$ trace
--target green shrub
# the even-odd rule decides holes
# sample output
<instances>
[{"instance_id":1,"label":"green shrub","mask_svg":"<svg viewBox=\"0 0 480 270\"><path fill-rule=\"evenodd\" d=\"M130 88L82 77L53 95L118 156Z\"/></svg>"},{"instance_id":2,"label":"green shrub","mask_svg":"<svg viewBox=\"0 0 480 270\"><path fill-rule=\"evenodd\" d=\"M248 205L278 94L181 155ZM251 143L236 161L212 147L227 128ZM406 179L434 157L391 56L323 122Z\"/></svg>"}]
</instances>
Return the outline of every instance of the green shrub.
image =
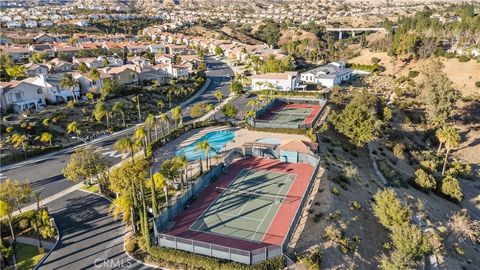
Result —
<instances>
[{"instance_id":1,"label":"green shrub","mask_svg":"<svg viewBox=\"0 0 480 270\"><path fill-rule=\"evenodd\" d=\"M20 230L24 230L30 227L31 221L30 219L21 219L18 224L18 226Z\"/></svg>"},{"instance_id":2,"label":"green shrub","mask_svg":"<svg viewBox=\"0 0 480 270\"><path fill-rule=\"evenodd\" d=\"M410 70L408 74L409 79L410 78L414 78L418 76L419 74L419 72L414 70Z\"/></svg>"},{"instance_id":3,"label":"green shrub","mask_svg":"<svg viewBox=\"0 0 480 270\"><path fill-rule=\"evenodd\" d=\"M403 206L397 196L396 192L393 189L389 188L384 190L379 191L373 196L374 201L373 206L374 215L378 218L381 224L385 227L390 229L395 226L400 225L404 225L409 223L411 219L411 212L408 208Z\"/></svg>"},{"instance_id":4,"label":"green shrub","mask_svg":"<svg viewBox=\"0 0 480 270\"><path fill-rule=\"evenodd\" d=\"M462 56L458 56L458 61L461 62L466 62L470 61L470 58L469 57L465 55L460 55Z\"/></svg>"},{"instance_id":5,"label":"green shrub","mask_svg":"<svg viewBox=\"0 0 480 270\"><path fill-rule=\"evenodd\" d=\"M325 228L324 233L324 238L330 241L336 242L342 238L342 231L338 228L333 225L329 225Z\"/></svg>"},{"instance_id":6,"label":"green shrub","mask_svg":"<svg viewBox=\"0 0 480 270\"><path fill-rule=\"evenodd\" d=\"M43 226L39 228L40 235L45 239L52 238L56 235L56 231L54 227L52 226Z\"/></svg>"},{"instance_id":7,"label":"green shrub","mask_svg":"<svg viewBox=\"0 0 480 270\"><path fill-rule=\"evenodd\" d=\"M435 189L436 185L436 181L434 177L430 174L424 170L420 168L421 169L417 169L415 173L415 183L421 188L430 190Z\"/></svg>"},{"instance_id":8,"label":"green shrub","mask_svg":"<svg viewBox=\"0 0 480 270\"><path fill-rule=\"evenodd\" d=\"M428 239L416 225L410 224L412 225L402 226L397 225L392 228L391 237L393 244L400 253L405 257L411 260L420 260L426 254L430 252L432 248L430 243Z\"/></svg>"},{"instance_id":9,"label":"green shrub","mask_svg":"<svg viewBox=\"0 0 480 270\"><path fill-rule=\"evenodd\" d=\"M167 268L174 269L190 269L213 270L272 270L283 269L285 262L284 258L280 256L255 265L246 265L214 258L178 250L160 247L152 247L149 251L150 256L147 257L147 261L153 261Z\"/></svg>"},{"instance_id":10,"label":"green shrub","mask_svg":"<svg viewBox=\"0 0 480 270\"><path fill-rule=\"evenodd\" d=\"M450 175L446 175L442 180L441 187L441 192L446 196L456 202L460 202L463 198L463 194L460 186L458 181L454 176Z\"/></svg>"},{"instance_id":11,"label":"green shrub","mask_svg":"<svg viewBox=\"0 0 480 270\"><path fill-rule=\"evenodd\" d=\"M333 194L337 196L341 195L340 194L340 190L335 186L331 188L332 195Z\"/></svg>"},{"instance_id":12,"label":"green shrub","mask_svg":"<svg viewBox=\"0 0 480 270\"><path fill-rule=\"evenodd\" d=\"M352 209L359 210L362 208L361 204L357 201L351 201L350 204L350 206Z\"/></svg>"},{"instance_id":13,"label":"green shrub","mask_svg":"<svg viewBox=\"0 0 480 270\"><path fill-rule=\"evenodd\" d=\"M133 252L136 249L137 245L136 240L132 238L130 238L126 240L125 245L125 251L129 253Z\"/></svg>"},{"instance_id":14,"label":"green shrub","mask_svg":"<svg viewBox=\"0 0 480 270\"><path fill-rule=\"evenodd\" d=\"M300 257L300 261L302 261L307 270L320 270L320 265L322 261L322 255L323 255L321 250L319 247L315 247L314 249L310 251L305 255Z\"/></svg>"},{"instance_id":15,"label":"green shrub","mask_svg":"<svg viewBox=\"0 0 480 270\"><path fill-rule=\"evenodd\" d=\"M475 84L476 87L480 88L480 81L476 81Z\"/></svg>"}]
</instances>

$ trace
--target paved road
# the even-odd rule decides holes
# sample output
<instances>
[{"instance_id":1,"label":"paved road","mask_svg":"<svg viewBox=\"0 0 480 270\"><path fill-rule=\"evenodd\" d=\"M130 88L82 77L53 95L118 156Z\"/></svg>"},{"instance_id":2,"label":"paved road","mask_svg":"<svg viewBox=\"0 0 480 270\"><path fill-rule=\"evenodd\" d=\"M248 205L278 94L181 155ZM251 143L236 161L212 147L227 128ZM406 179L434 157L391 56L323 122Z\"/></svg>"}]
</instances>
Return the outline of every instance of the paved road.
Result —
<instances>
[{"instance_id":1,"label":"paved road","mask_svg":"<svg viewBox=\"0 0 480 270\"><path fill-rule=\"evenodd\" d=\"M102 197L80 191L75 191L46 204L50 212L55 219L61 235L58 245L42 264L39 269L150 269L130 260L123 251L123 240L124 234L123 227L120 221L115 221L109 213L110 202ZM41 190L43 197L47 197L74 185L64 178L61 171L68 161L73 149L68 149L9 167L2 172L3 176L19 179L28 178L35 190ZM206 75L211 81L210 87L193 103L202 102L218 103L213 93L218 90L222 91L226 97L229 93L228 80L224 74L234 75L232 71L221 62L213 59L207 59L209 70ZM93 147L98 149L114 164L120 161L120 156L110 149L117 138L131 135L130 130L92 142ZM184 108L185 124L192 120L189 116L190 106Z\"/></svg>"}]
</instances>

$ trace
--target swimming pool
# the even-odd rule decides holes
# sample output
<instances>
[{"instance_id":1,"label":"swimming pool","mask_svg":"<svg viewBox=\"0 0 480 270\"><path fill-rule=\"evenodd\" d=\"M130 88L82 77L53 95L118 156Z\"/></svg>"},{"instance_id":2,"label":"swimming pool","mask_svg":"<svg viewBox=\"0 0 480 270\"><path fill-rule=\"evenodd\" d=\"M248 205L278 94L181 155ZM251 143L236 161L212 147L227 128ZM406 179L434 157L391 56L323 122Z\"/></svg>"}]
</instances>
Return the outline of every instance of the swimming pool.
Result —
<instances>
[{"instance_id":1,"label":"swimming pool","mask_svg":"<svg viewBox=\"0 0 480 270\"><path fill-rule=\"evenodd\" d=\"M267 143L276 145L280 145L281 143L282 142L278 139L274 138L260 138L262 139L257 139L256 142L263 143Z\"/></svg>"},{"instance_id":2,"label":"swimming pool","mask_svg":"<svg viewBox=\"0 0 480 270\"><path fill-rule=\"evenodd\" d=\"M192 143L187 146L181 148L176 151L176 156L185 156L188 161L198 160L201 157L204 161L206 156L204 151L198 151L197 148L198 143L207 140L211 148L209 152L209 157L215 156L217 152L221 152L221 149L225 146L227 142L231 141L236 137L235 132L231 131L214 131L206 134Z\"/></svg>"}]
</instances>

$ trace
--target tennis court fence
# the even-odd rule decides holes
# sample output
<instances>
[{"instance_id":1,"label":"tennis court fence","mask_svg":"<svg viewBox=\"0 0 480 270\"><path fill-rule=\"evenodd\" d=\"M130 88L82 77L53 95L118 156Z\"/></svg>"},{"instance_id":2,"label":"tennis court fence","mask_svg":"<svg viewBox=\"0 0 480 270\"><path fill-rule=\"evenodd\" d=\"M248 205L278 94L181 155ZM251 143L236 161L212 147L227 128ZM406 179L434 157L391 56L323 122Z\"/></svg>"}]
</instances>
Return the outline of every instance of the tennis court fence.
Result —
<instances>
[{"instance_id":1,"label":"tennis court fence","mask_svg":"<svg viewBox=\"0 0 480 270\"><path fill-rule=\"evenodd\" d=\"M163 234L158 234L157 239L160 246L177 249L202 255L224 259L246 264L254 264L282 255L282 247L277 245L270 245L263 248L252 250L245 250L223 246L185 238Z\"/></svg>"}]
</instances>

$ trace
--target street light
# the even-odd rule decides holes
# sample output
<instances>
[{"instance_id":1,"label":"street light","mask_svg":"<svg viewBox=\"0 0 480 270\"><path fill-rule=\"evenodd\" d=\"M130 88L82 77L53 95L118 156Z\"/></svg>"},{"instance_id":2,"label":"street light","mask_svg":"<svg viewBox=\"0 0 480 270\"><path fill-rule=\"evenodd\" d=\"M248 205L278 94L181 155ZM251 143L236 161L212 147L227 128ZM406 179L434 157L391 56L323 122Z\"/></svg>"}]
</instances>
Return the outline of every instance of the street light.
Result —
<instances>
[{"instance_id":1,"label":"street light","mask_svg":"<svg viewBox=\"0 0 480 270\"><path fill-rule=\"evenodd\" d=\"M87 145L87 141L84 139L78 136L73 136L70 138L74 139L78 139L82 141L85 145L86 146Z\"/></svg>"},{"instance_id":2,"label":"street light","mask_svg":"<svg viewBox=\"0 0 480 270\"><path fill-rule=\"evenodd\" d=\"M138 116L139 120L139 122L140 124L142 120L141 117L141 112L140 108L139 97L143 96L143 94L139 94L134 97L136 97L137 105L138 114L139 118Z\"/></svg>"}]
</instances>

